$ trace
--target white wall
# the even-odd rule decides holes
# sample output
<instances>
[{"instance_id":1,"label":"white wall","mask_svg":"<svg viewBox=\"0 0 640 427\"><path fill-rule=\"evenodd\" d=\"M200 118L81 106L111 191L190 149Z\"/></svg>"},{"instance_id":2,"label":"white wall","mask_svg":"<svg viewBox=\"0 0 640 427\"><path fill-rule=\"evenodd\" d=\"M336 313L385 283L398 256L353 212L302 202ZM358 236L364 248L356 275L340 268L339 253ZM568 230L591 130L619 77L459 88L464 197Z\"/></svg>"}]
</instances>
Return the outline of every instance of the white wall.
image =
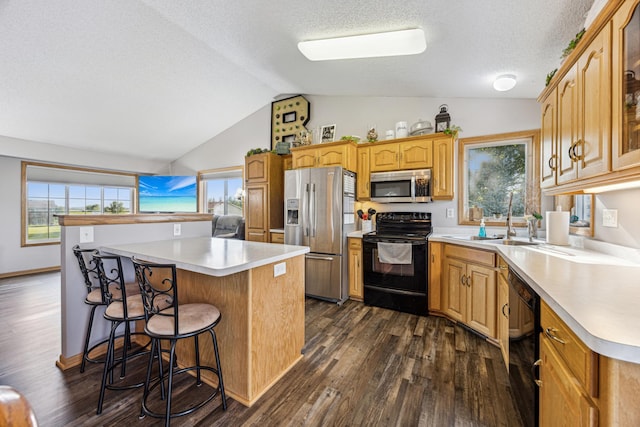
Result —
<instances>
[{"instance_id":1,"label":"white wall","mask_svg":"<svg viewBox=\"0 0 640 427\"><path fill-rule=\"evenodd\" d=\"M538 103L531 99L423 98L413 97L345 97L305 96L310 102L310 120L306 128L311 129L328 124L336 124L336 140L345 135L366 136L367 126L376 124L379 135L384 135L385 130L394 128L396 121L407 121L409 126L421 119L429 120L432 124L441 104L448 104L452 123L463 128L460 137L466 137L535 129L540 127L540 112ZM271 106L267 105L256 113L174 162L172 172L190 174L198 170L243 164L243 157L250 148L269 148L271 127ZM452 201L439 201L428 204L377 205L369 203L362 204L367 208L371 206L378 210L428 211L432 213L434 225L438 227L457 227L457 198ZM446 211L449 207L455 210L454 218L446 218ZM457 165L457 146L455 152Z\"/></svg>"},{"instance_id":2,"label":"white wall","mask_svg":"<svg viewBox=\"0 0 640 427\"><path fill-rule=\"evenodd\" d=\"M79 150L47 144L0 136L0 199L3 203L3 207L0 211L0 221L2 228L0 243L0 275L43 268L60 266L60 245L52 245L21 247L21 161L26 160L102 169L140 173L166 173L170 166L166 164L161 165L146 159L118 156L102 153Z\"/></svg>"},{"instance_id":3,"label":"white wall","mask_svg":"<svg viewBox=\"0 0 640 427\"><path fill-rule=\"evenodd\" d=\"M603 193L596 196L596 202L594 220L594 239L605 242L612 243L634 248L640 248L640 221L638 221L639 216L640 198L640 189L632 189ZM612 228L602 226L603 213L602 209L616 209L618 217L618 227Z\"/></svg>"}]
</instances>

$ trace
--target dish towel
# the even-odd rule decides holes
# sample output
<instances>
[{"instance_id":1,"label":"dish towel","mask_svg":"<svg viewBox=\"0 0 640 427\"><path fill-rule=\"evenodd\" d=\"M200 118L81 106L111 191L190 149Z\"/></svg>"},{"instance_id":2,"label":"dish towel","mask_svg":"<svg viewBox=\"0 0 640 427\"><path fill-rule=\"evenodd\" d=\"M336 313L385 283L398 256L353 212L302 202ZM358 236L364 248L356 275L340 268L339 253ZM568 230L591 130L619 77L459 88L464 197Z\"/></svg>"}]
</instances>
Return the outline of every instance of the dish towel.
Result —
<instances>
[{"instance_id":1,"label":"dish towel","mask_svg":"<svg viewBox=\"0 0 640 427\"><path fill-rule=\"evenodd\" d=\"M412 245L409 243L389 243L377 242L378 258L381 263L396 264L412 264Z\"/></svg>"}]
</instances>

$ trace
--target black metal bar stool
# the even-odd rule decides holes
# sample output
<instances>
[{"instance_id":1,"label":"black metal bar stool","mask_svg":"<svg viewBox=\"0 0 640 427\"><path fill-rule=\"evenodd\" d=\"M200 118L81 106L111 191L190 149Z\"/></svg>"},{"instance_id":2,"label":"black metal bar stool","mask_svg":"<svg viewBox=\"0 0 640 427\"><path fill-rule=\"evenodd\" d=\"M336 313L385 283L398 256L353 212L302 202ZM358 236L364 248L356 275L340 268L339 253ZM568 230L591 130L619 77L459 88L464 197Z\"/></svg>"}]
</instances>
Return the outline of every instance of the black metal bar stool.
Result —
<instances>
[{"instance_id":1,"label":"black metal bar stool","mask_svg":"<svg viewBox=\"0 0 640 427\"><path fill-rule=\"evenodd\" d=\"M85 370L86 362L95 363L104 363L104 357L92 359L89 355L95 348L107 342L108 338L100 341L89 348L96 309L101 306L107 306L108 302L100 285L100 281L96 263L94 256L98 254L97 250L93 248L88 248L82 249L79 245L75 245L72 249L78 261L79 267L82 274L87 292L85 299L85 303L91 307L89 315L89 319L85 337L82 360L80 370L81 374ZM125 287L127 295L139 294L139 285L135 283L126 283ZM120 289L115 284L111 284L109 291L115 296L119 296Z\"/></svg>"},{"instance_id":2,"label":"black metal bar stool","mask_svg":"<svg viewBox=\"0 0 640 427\"><path fill-rule=\"evenodd\" d=\"M202 407L220 393L223 410L227 408L226 397L216 335L214 329L222 317L217 307L210 304L198 303L178 304L178 286L176 274L176 266L172 264L161 264L141 262L133 258L133 262L144 303L146 327L145 332L152 338L152 345L141 408L141 418L147 415L165 419L165 425L169 427L171 418L189 414ZM208 397L184 410L171 413L172 388L175 375L195 370L196 386L201 386L201 370L211 371L217 375L218 385ZM174 369L176 344L179 339L194 338L195 354L195 366ZM216 363L216 367L200 365L199 334L209 332L212 340ZM166 400L164 413L155 412L149 409L147 402L150 391L159 385L161 389L161 398ZM163 372L161 360L161 339L170 341L168 373ZM151 374L154 357L157 357L160 375L151 385ZM165 393L165 379L167 384Z\"/></svg>"},{"instance_id":3,"label":"black metal bar stool","mask_svg":"<svg viewBox=\"0 0 640 427\"><path fill-rule=\"evenodd\" d=\"M108 341L108 346L103 371L97 414L101 414L106 389L115 390L121 390L142 387L145 382L141 379L137 382L122 384L114 384L113 371L120 365L120 379L125 379L127 360L149 353L145 345L132 352L130 322L145 320L145 312L142 297L139 292L135 294L129 294L123 290L126 285L124 279L121 258L117 256L94 254L97 270L107 307L104 314L104 318L111 322L111 329ZM116 331L123 323L125 331L123 337L122 354L119 358L115 358L115 349Z\"/></svg>"},{"instance_id":4,"label":"black metal bar stool","mask_svg":"<svg viewBox=\"0 0 640 427\"><path fill-rule=\"evenodd\" d=\"M85 299L85 303L91 306L88 324L86 332L81 365L80 372L84 372L86 364L86 362L95 363L103 363L104 359L99 360L90 358L89 353L96 347L106 342L106 340L101 341L90 348L89 347L95 312L97 307L107 305L100 287L96 264L93 255L97 253L96 249L82 249L76 244L72 249L78 261L79 267L82 274L87 292Z\"/></svg>"}]
</instances>

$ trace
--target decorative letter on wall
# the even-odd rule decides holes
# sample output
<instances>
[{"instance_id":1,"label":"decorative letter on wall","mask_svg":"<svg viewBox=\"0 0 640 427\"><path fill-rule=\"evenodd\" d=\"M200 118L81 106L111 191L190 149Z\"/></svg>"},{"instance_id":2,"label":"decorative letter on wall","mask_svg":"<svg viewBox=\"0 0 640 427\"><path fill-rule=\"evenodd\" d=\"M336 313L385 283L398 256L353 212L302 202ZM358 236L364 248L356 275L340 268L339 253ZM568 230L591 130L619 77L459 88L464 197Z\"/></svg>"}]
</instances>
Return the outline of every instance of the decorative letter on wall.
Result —
<instances>
[{"instance_id":1,"label":"decorative letter on wall","mask_svg":"<svg viewBox=\"0 0 640 427\"><path fill-rule=\"evenodd\" d=\"M275 149L277 143L282 142L293 143L300 132L306 131L305 124L309 121L310 111L310 103L301 95L273 102L272 107L271 129L272 133L271 148Z\"/></svg>"}]
</instances>

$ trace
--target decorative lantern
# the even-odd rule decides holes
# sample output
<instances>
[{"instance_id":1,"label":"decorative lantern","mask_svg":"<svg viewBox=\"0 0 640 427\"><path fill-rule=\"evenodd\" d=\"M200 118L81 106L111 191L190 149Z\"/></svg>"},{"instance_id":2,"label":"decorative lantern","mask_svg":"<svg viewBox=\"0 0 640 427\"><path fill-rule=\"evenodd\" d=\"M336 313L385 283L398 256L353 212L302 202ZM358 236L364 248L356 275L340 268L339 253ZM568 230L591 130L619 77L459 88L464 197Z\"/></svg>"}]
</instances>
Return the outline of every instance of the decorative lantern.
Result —
<instances>
[{"instance_id":1,"label":"decorative lantern","mask_svg":"<svg viewBox=\"0 0 640 427\"><path fill-rule=\"evenodd\" d=\"M445 130L450 128L450 123L451 119L449 114L447 111L448 105L444 104L439 107L440 111L435 117L435 132L442 132Z\"/></svg>"}]
</instances>

